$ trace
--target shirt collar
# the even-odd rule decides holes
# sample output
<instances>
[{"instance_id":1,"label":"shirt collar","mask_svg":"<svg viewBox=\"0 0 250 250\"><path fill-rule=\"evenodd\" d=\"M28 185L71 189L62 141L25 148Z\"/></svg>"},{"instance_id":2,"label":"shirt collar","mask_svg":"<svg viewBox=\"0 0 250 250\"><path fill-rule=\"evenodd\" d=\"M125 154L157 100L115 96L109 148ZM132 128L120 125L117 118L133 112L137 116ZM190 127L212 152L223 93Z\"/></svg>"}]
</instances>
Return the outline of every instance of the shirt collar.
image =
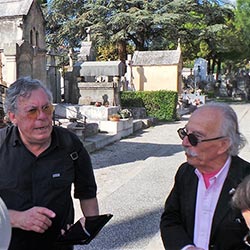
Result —
<instances>
[{"instance_id":1,"label":"shirt collar","mask_svg":"<svg viewBox=\"0 0 250 250\"><path fill-rule=\"evenodd\" d=\"M225 173L227 174L232 160L231 156L228 156L228 157L225 163L222 168L221 168L219 172L218 172L212 177L217 178ZM196 175L200 178L202 175L202 174L196 167L195 171Z\"/></svg>"},{"instance_id":2,"label":"shirt collar","mask_svg":"<svg viewBox=\"0 0 250 250\"><path fill-rule=\"evenodd\" d=\"M19 132L18 127L14 125L11 125L13 126L9 128L12 129L13 129L12 138L11 137L11 142L13 146L14 147L18 145L16 144L22 144L22 140L21 140Z\"/></svg>"},{"instance_id":3,"label":"shirt collar","mask_svg":"<svg viewBox=\"0 0 250 250\"><path fill-rule=\"evenodd\" d=\"M13 127L9 129L13 129L12 137L11 139L11 143L13 146L14 147L18 145L16 144L23 144L22 140L21 139L19 131L17 126L12 125ZM52 132L51 137L52 135L51 145L53 145L53 147L60 146L60 142L56 132L55 133L54 126Z\"/></svg>"}]
</instances>

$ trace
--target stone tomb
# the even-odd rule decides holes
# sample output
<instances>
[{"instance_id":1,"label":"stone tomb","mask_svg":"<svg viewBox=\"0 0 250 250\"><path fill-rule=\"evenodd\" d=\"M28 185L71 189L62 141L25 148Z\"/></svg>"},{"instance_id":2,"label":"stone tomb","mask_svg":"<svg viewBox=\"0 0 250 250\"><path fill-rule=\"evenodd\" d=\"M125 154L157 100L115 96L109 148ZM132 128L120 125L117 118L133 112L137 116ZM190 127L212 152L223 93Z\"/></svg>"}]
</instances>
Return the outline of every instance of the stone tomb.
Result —
<instances>
[{"instance_id":1,"label":"stone tomb","mask_svg":"<svg viewBox=\"0 0 250 250\"><path fill-rule=\"evenodd\" d=\"M114 106L106 107L104 106L98 107L91 105L82 105L60 104L55 104L55 112L56 122L61 126L65 127L69 129L78 135L83 140L88 137L98 134L100 132L104 132L110 134L116 134L118 139L119 138L129 135L133 133L133 119L131 118L125 119L115 122L107 120L111 114L118 112L119 108L118 106ZM69 122L75 119L77 122Z\"/></svg>"},{"instance_id":2,"label":"stone tomb","mask_svg":"<svg viewBox=\"0 0 250 250\"><path fill-rule=\"evenodd\" d=\"M105 106L97 107L93 105L82 105L62 104L55 104L55 112L56 116L60 119L64 119L62 118L68 119L75 118L79 120L79 121L84 120L84 116L89 121L107 121L109 116L114 113L118 112L119 108L118 106L114 106L106 107Z\"/></svg>"},{"instance_id":3,"label":"stone tomb","mask_svg":"<svg viewBox=\"0 0 250 250\"><path fill-rule=\"evenodd\" d=\"M120 80L123 75L124 77L125 71L125 64L120 61L86 61L81 64L80 72L80 76L82 80L78 83L78 87L80 92L79 105L88 105L93 104L97 102L101 103L102 105L111 106L116 106L120 105L119 94L121 86Z\"/></svg>"}]
</instances>

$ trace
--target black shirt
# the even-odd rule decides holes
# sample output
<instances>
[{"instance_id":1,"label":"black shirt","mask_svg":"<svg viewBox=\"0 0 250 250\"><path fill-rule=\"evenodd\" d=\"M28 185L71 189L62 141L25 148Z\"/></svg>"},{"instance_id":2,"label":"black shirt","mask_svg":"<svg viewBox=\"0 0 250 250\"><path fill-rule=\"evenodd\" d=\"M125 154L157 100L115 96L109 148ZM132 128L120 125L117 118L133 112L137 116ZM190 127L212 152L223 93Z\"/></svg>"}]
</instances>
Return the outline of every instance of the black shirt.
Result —
<instances>
[{"instance_id":1,"label":"black shirt","mask_svg":"<svg viewBox=\"0 0 250 250\"><path fill-rule=\"evenodd\" d=\"M62 228L65 228L67 224L72 224L74 217L73 204L71 196L71 186L74 182L74 194L75 198L84 199L88 199L96 197L96 185L91 162L90 157L88 153L77 136L66 129L59 127L53 127L52 136L52 141L50 147L37 157L30 152L24 145L21 140L17 128L12 125L9 129L5 140L0 149L0 195L6 204L7 208L19 211L23 211L36 206L41 206L50 209L56 213L56 217L52 219L52 226L43 234L21 230L14 228L12 231L12 238L9 250L44 250L57 249L53 247L55 239Z\"/></svg>"}]
</instances>

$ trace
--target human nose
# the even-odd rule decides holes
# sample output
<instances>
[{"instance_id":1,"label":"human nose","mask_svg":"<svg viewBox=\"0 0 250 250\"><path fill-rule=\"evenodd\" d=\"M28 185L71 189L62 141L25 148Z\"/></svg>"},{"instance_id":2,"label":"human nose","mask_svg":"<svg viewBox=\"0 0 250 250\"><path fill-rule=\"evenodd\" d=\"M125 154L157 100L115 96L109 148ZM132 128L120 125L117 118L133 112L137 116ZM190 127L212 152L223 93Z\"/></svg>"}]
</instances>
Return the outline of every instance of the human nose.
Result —
<instances>
[{"instance_id":1,"label":"human nose","mask_svg":"<svg viewBox=\"0 0 250 250\"><path fill-rule=\"evenodd\" d=\"M182 139L182 146L187 147L187 146L191 146L190 142L187 135Z\"/></svg>"},{"instance_id":2,"label":"human nose","mask_svg":"<svg viewBox=\"0 0 250 250\"><path fill-rule=\"evenodd\" d=\"M44 111L45 110L39 109L41 110L37 110L37 119L43 119L48 117Z\"/></svg>"},{"instance_id":3,"label":"human nose","mask_svg":"<svg viewBox=\"0 0 250 250\"><path fill-rule=\"evenodd\" d=\"M36 113L37 119L41 119L48 118L49 115L50 117L53 112L52 110L46 107L46 108L39 109L38 108Z\"/></svg>"}]
</instances>

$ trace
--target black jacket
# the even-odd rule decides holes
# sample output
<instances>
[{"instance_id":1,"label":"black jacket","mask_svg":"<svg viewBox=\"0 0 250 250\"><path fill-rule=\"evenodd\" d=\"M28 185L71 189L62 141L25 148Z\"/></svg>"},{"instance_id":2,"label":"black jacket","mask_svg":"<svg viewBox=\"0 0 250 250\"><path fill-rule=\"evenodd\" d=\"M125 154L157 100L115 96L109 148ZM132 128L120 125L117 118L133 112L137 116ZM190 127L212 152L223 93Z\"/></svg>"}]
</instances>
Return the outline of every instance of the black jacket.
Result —
<instances>
[{"instance_id":1,"label":"black jacket","mask_svg":"<svg viewBox=\"0 0 250 250\"><path fill-rule=\"evenodd\" d=\"M161 234L164 245L166 250L179 250L186 245L193 244L194 222L195 215L196 195L198 183L198 178L195 173L195 168L187 163L183 163L176 173L174 186L165 204L165 209L162 215L160 224ZM250 174L250 164L237 156L232 158L232 160L229 171L223 186L217 205L213 219L209 245L209 250L239 250L248 249L244 243L243 238L247 233L248 229L242 216L240 211L233 209L230 204L232 195L230 190L235 189L245 176Z\"/></svg>"}]
</instances>

